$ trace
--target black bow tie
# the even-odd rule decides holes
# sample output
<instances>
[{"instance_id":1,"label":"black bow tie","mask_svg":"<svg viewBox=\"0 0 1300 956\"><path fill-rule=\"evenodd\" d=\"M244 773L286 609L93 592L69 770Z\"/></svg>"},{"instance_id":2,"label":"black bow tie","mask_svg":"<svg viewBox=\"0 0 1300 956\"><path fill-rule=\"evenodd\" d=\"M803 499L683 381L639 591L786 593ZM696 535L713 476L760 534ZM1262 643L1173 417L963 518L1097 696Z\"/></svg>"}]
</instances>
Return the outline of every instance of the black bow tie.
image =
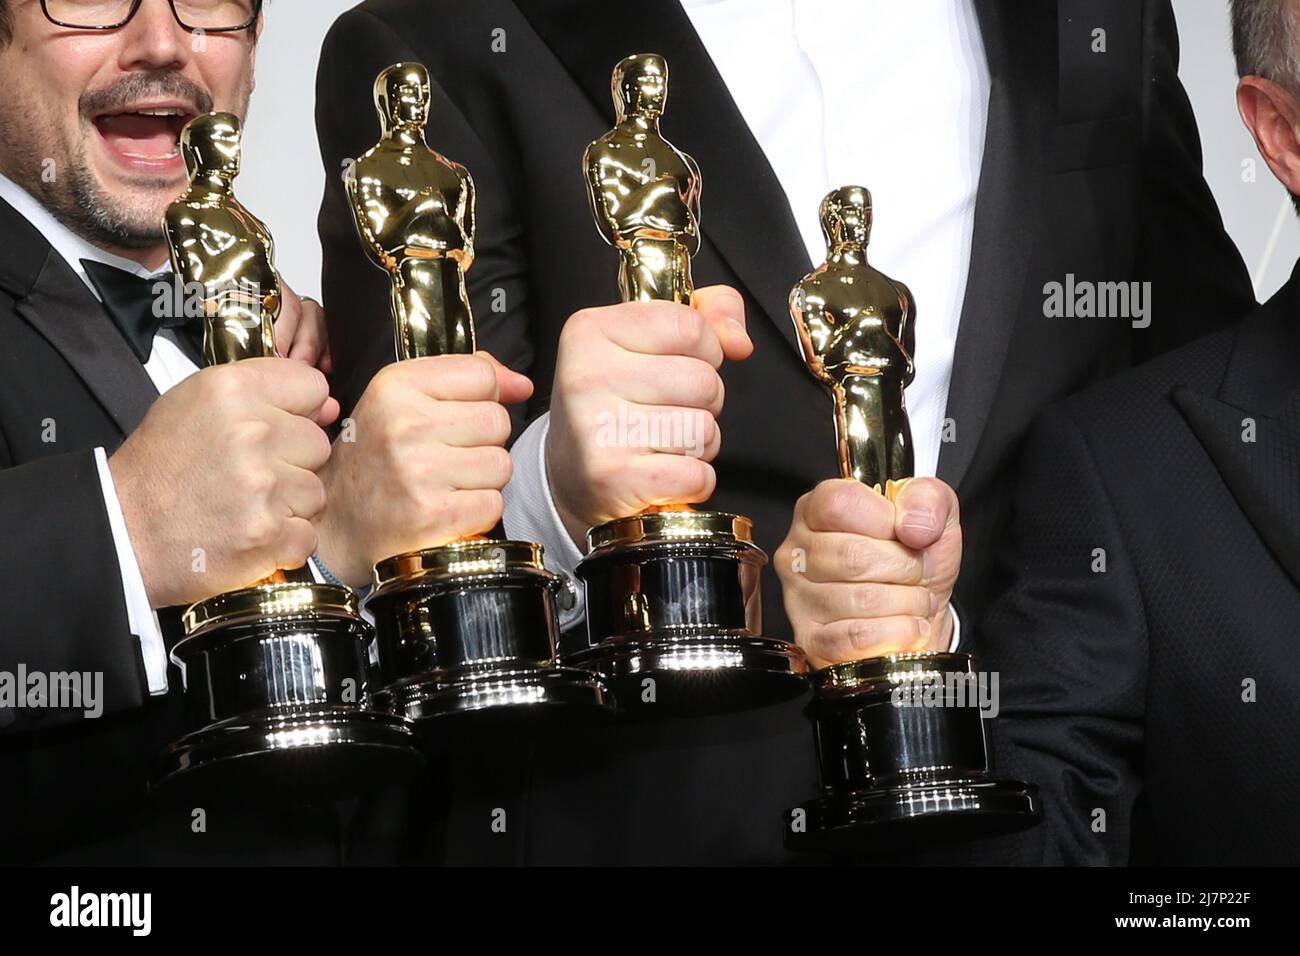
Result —
<instances>
[{"instance_id":1,"label":"black bow tie","mask_svg":"<svg viewBox=\"0 0 1300 956\"><path fill-rule=\"evenodd\" d=\"M186 355L199 366L203 366L203 321L186 317L183 308L176 308L178 298L174 290L174 276L147 278L101 263L83 259L81 263L88 277L100 295L103 306L142 363L146 363L151 356L155 336L163 329L175 329L177 343ZM159 283L165 284L167 290L159 294Z\"/></svg>"}]
</instances>

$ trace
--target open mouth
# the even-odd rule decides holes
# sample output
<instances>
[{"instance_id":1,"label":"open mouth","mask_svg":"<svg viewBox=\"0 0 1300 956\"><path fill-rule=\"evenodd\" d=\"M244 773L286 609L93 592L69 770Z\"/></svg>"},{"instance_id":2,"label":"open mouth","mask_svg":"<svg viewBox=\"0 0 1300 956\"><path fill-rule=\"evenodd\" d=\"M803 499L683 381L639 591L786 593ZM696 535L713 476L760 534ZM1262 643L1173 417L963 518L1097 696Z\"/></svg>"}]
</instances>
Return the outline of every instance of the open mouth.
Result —
<instances>
[{"instance_id":1,"label":"open mouth","mask_svg":"<svg viewBox=\"0 0 1300 956\"><path fill-rule=\"evenodd\" d=\"M190 105L177 102L134 104L121 109L109 111L95 116L93 122L110 155L122 165L139 169L170 170L180 165L179 136L184 127L197 113Z\"/></svg>"}]
</instances>

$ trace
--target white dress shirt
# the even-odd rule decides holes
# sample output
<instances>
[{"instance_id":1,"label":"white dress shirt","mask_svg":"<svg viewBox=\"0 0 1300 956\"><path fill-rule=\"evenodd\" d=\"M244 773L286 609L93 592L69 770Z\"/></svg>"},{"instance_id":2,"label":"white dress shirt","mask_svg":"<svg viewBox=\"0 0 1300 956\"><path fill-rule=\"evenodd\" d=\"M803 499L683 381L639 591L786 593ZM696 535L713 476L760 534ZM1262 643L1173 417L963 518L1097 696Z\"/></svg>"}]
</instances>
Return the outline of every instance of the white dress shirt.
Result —
<instances>
[{"instance_id":1,"label":"white dress shirt","mask_svg":"<svg viewBox=\"0 0 1300 956\"><path fill-rule=\"evenodd\" d=\"M934 475L937 468L959 321L969 269L976 194L981 167L990 84L988 68L972 0L680 0L690 20L785 193L812 263L824 262L826 250L818 216L820 200L834 187L859 184L872 191L874 223L868 258L878 268L906 283L917 297L917 373L906 394L915 450L916 475ZM552 568L570 573L582 555L566 532L551 499L546 479L545 440L550 418L545 414L529 427L514 446L515 476L505 492L505 526L509 536L542 542ZM709 170L704 170L703 221L707 232ZM565 617L566 626L582 614L581 605Z\"/></svg>"}]
</instances>

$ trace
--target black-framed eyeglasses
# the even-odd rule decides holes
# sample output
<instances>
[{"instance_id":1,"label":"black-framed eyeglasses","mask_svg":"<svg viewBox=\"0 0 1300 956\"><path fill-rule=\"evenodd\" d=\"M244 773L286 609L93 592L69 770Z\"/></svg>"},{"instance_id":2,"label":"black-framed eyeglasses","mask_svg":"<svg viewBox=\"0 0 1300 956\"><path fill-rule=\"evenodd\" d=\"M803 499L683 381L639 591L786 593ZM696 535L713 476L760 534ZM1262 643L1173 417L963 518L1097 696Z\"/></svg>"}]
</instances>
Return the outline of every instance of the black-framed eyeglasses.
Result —
<instances>
[{"instance_id":1,"label":"black-framed eyeglasses","mask_svg":"<svg viewBox=\"0 0 1300 956\"><path fill-rule=\"evenodd\" d=\"M235 32L252 28L255 24L263 6L263 0L168 0L175 19L185 30L212 33ZM40 0L46 19L58 26L75 30L107 31L121 28L131 21L141 6L142 0Z\"/></svg>"}]
</instances>

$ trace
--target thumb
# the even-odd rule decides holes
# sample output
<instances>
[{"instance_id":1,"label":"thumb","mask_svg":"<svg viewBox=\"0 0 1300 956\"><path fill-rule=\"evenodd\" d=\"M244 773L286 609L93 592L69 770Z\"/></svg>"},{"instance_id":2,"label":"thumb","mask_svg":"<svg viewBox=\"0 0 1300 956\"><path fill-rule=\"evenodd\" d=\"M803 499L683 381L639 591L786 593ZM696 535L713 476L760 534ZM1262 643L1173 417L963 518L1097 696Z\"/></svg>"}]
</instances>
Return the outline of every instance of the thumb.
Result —
<instances>
[{"instance_id":1,"label":"thumb","mask_svg":"<svg viewBox=\"0 0 1300 956\"><path fill-rule=\"evenodd\" d=\"M526 376L507 367L489 353L481 350L476 353L490 361L496 370L500 403L506 405L517 404L527 400L533 393L534 388L530 379Z\"/></svg>"},{"instance_id":2,"label":"thumb","mask_svg":"<svg viewBox=\"0 0 1300 956\"><path fill-rule=\"evenodd\" d=\"M960 525L958 497L952 488L937 478L916 478L906 483L895 499L895 536L905 546L918 550L924 550L936 542L949 528Z\"/></svg>"},{"instance_id":3,"label":"thumb","mask_svg":"<svg viewBox=\"0 0 1300 956\"><path fill-rule=\"evenodd\" d=\"M718 285L696 290L691 303L717 335L725 356L728 360L737 361L747 358L753 351L753 344L747 332L744 301L740 293L731 287Z\"/></svg>"}]
</instances>

